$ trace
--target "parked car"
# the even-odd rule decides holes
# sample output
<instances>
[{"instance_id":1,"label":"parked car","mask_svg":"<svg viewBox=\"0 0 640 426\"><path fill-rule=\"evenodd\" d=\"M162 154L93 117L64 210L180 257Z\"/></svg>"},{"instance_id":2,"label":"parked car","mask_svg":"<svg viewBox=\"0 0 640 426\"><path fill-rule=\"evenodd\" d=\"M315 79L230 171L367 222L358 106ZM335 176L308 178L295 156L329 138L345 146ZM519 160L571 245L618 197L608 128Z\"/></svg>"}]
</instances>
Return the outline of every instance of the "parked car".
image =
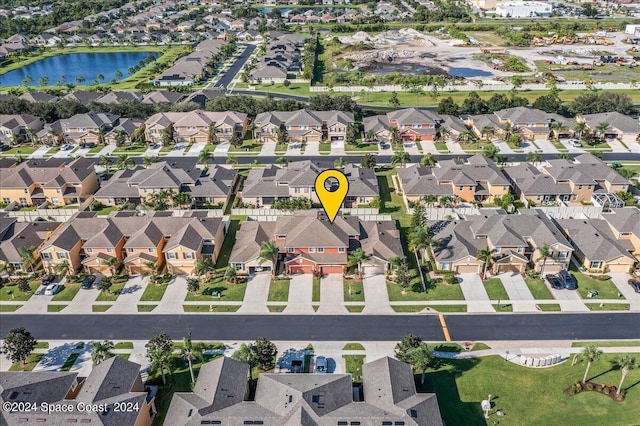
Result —
<instances>
[{"instance_id":1,"label":"parked car","mask_svg":"<svg viewBox=\"0 0 640 426\"><path fill-rule=\"evenodd\" d=\"M65 151L72 150L73 148L73 146L69 144L66 144L62 146L61 149Z\"/></svg>"},{"instance_id":2,"label":"parked car","mask_svg":"<svg viewBox=\"0 0 640 426\"><path fill-rule=\"evenodd\" d=\"M558 273L558 277L562 283L564 288L567 289L572 290L576 290L578 287L576 282L574 278L568 271L564 270L563 270Z\"/></svg>"},{"instance_id":3,"label":"parked car","mask_svg":"<svg viewBox=\"0 0 640 426\"><path fill-rule=\"evenodd\" d=\"M319 356L316 358L315 365L315 372L318 373L326 373L327 371L327 365L326 358L323 356Z\"/></svg>"},{"instance_id":4,"label":"parked car","mask_svg":"<svg viewBox=\"0 0 640 426\"><path fill-rule=\"evenodd\" d=\"M630 284L636 293L640 293L640 281L636 279L631 279L629 281L628 279L629 286Z\"/></svg>"},{"instance_id":5,"label":"parked car","mask_svg":"<svg viewBox=\"0 0 640 426\"><path fill-rule=\"evenodd\" d=\"M10 149L10 146L9 146L5 144L0 144L0 151L5 151Z\"/></svg>"},{"instance_id":6,"label":"parked car","mask_svg":"<svg viewBox=\"0 0 640 426\"><path fill-rule=\"evenodd\" d=\"M581 147L582 145L580 141L575 139L569 139L568 142L572 147Z\"/></svg>"},{"instance_id":7,"label":"parked car","mask_svg":"<svg viewBox=\"0 0 640 426\"><path fill-rule=\"evenodd\" d=\"M52 283L55 279L55 275L53 274L48 274L44 276L41 281L42 285L47 286Z\"/></svg>"},{"instance_id":8,"label":"parked car","mask_svg":"<svg viewBox=\"0 0 640 426\"><path fill-rule=\"evenodd\" d=\"M546 274L545 278L549 284L553 289L560 290L564 288L563 284L557 276L553 274Z\"/></svg>"},{"instance_id":9,"label":"parked car","mask_svg":"<svg viewBox=\"0 0 640 426\"><path fill-rule=\"evenodd\" d=\"M60 292L64 287L64 286L57 284L49 284L46 288L44 294L48 296L52 296Z\"/></svg>"},{"instance_id":10,"label":"parked car","mask_svg":"<svg viewBox=\"0 0 640 426\"><path fill-rule=\"evenodd\" d=\"M91 289L94 282L95 282L96 278L96 276L94 275L87 275L83 280L81 284L81 288L84 289Z\"/></svg>"}]
</instances>

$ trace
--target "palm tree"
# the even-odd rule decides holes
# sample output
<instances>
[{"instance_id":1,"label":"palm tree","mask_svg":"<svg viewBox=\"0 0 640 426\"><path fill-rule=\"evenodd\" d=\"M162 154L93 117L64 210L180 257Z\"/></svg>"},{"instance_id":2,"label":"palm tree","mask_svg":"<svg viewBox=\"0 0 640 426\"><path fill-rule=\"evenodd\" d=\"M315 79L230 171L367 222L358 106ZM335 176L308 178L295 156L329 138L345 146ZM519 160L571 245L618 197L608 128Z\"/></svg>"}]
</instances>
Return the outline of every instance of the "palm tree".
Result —
<instances>
[{"instance_id":1,"label":"palm tree","mask_svg":"<svg viewBox=\"0 0 640 426\"><path fill-rule=\"evenodd\" d=\"M484 262L483 271L483 279L486 279L487 270L491 265L495 251L494 249L491 249L487 246L486 248L479 251L476 257L477 259L482 261Z\"/></svg>"},{"instance_id":2,"label":"palm tree","mask_svg":"<svg viewBox=\"0 0 640 426\"><path fill-rule=\"evenodd\" d=\"M600 140L604 141L605 139L605 133L606 131L609 127L609 123L605 122L601 122L597 124L596 129L598 133Z\"/></svg>"},{"instance_id":3,"label":"palm tree","mask_svg":"<svg viewBox=\"0 0 640 426\"><path fill-rule=\"evenodd\" d=\"M449 129L442 125L441 124L436 131L436 137L438 140L445 141L446 137L450 135L451 133Z\"/></svg>"},{"instance_id":4,"label":"palm tree","mask_svg":"<svg viewBox=\"0 0 640 426\"><path fill-rule=\"evenodd\" d=\"M186 361L188 365L192 383L195 383L195 379L193 369L193 361L199 359L202 353L194 347L192 343L190 338L187 337L183 338L183 347L180 352L180 356Z\"/></svg>"},{"instance_id":5,"label":"palm tree","mask_svg":"<svg viewBox=\"0 0 640 426\"><path fill-rule=\"evenodd\" d=\"M575 120L575 124L574 129L575 127L574 134L580 139L582 139L583 134L587 127L585 122L583 121L579 121Z\"/></svg>"},{"instance_id":6,"label":"palm tree","mask_svg":"<svg viewBox=\"0 0 640 426\"><path fill-rule=\"evenodd\" d=\"M334 168L343 168L346 164L346 162L342 156L334 161Z\"/></svg>"},{"instance_id":7,"label":"palm tree","mask_svg":"<svg viewBox=\"0 0 640 426\"><path fill-rule=\"evenodd\" d=\"M68 260L65 259L55 266L54 269L55 272L63 277L68 273L69 273L69 264Z\"/></svg>"},{"instance_id":8,"label":"palm tree","mask_svg":"<svg viewBox=\"0 0 640 426\"><path fill-rule=\"evenodd\" d=\"M273 264L272 271L272 275L275 276L279 254L279 250L277 244L273 241L268 240L263 242L259 253L259 264L261 264L268 260L271 260Z\"/></svg>"},{"instance_id":9,"label":"palm tree","mask_svg":"<svg viewBox=\"0 0 640 426\"><path fill-rule=\"evenodd\" d=\"M49 78L46 76L41 76L38 81L40 86L47 86L49 81Z\"/></svg>"},{"instance_id":10,"label":"palm tree","mask_svg":"<svg viewBox=\"0 0 640 426\"><path fill-rule=\"evenodd\" d=\"M399 144L401 141L400 133L397 127L391 126L390 128L389 126L390 139L391 143L395 145Z\"/></svg>"},{"instance_id":11,"label":"palm tree","mask_svg":"<svg viewBox=\"0 0 640 426\"><path fill-rule=\"evenodd\" d=\"M409 351L408 355L409 355L412 364L415 368L421 372L421 385L424 385L427 370L431 365L433 361L434 357L433 349L426 344L427 343L422 342L419 346Z\"/></svg>"},{"instance_id":12,"label":"palm tree","mask_svg":"<svg viewBox=\"0 0 640 426\"><path fill-rule=\"evenodd\" d=\"M432 153L427 153L421 158L420 162L423 166L427 166L432 167L434 166L436 162L434 157Z\"/></svg>"},{"instance_id":13,"label":"palm tree","mask_svg":"<svg viewBox=\"0 0 640 426\"><path fill-rule=\"evenodd\" d=\"M160 372L162 377L163 385L167 384L165 373L165 369L166 367L170 374L171 354L162 349L158 349L148 353L151 360L150 366L152 370L158 369Z\"/></svg>"},{"instance_id":14,"label":"palm tree","mask_svg":"<svg viewBox=\"0 0 640 426\"><path fill-rule=\"evenodd\" d=\"M494 135L495 131L496 130L492 127L494 126L486 125L481 130L481 134L482 138L488 141L490 137Z\"/></svg>"},{"instance_id":15,"label":"palm tree","mask_svg":"<svg viewBox=\"0 0 640 426\"><path fill-rule=\"evenodd\" d=\"M528 152L526 156L526 160L528 163L532 163L534 164L539 162L541 158L540 155L540 153L536 151L530 151L532 152Z\"/></svg>"},{"instance_id":16,"label":"palm tree","mask_svg":"<svg viewBox=\"0 0 640 426\"><path fill-rule=\"evenodd\" d=\"M190 193L188 192L179 192L177 193L173 193L172 198L172 199L174 206L176 206L184 208L190 204L191 204L192 198Z\"/></svg>"},{"instance_id":17,"label":"palm tree","mask_svg":"<svg viewBox=\"0 0 640 426\"><path fill-rule=\"evenodd\" d=\"M595 345L587 345L582 349L580 356L587 361L587 367L586 367L582 382L586 382L589 370L593 362L600 358L602 351Z\"/></svg>"},{"instance_id":18,"label":"palm tree","mask_svg":"<svg viewBox=\"0 0 640 426\"><path fill-rule=\"evenodd\" d=\"M135 166L135 164L134 160L127 155L126 154L122 154L118 156L117 163L118 168L123 169L127 168L131 166Z\"/></svg>"},{"instance_id":19,"label":"palm tree","mask_svg":"<svg viewBox=\"0 0 640 426\"><path fill-rule=\"evenodd\" d=\"M115 275L120 265L120 260L115 257L111 257L110 255L110 257L103 259L102 262L103 265L108 267L110 270L112 276Z\"/></svg>"},{"instance_id":20,"label":"palm tree","mask_svg":"<svg viewBox=\"0 0 640 426\"><path fill-rule=\"evenodd\" d=\"M33 274L35 271L34 267L35 267L36 258L34 254L35 246L31 246L29 247L19 247L18 250L19 255L26 269L27 265Z\"/></svg>"},{"instance_id":21,"label":"palm tree","mask_svg":"<svg viewBox=\"0 0 640 426\"><path fill-rule=\"evenodd\" d=\"M542 260L542 263L540 269L540 276L544 278L544 269L546 264L546 260L550 257L551 257L553 253L548 244L545 243L540 247L538 249L540 256L537 260L536 258L536 262Z\"/></svg>"},{"instance_id":22,"label":"palm tree","mask_svg":"<svg viewBox=\"0 0 640 426\"><path fill-rule=\"evenodd\" d=\"M505 122L501 127L504 133L504 140L507 141L513 135L516 130L516 127L509 122Z\"/></svg>"},{"instance_id":23,"label":"palm tree","mask_svg":"<svg viewBox=\"0 0 640 426\"><path fill-rule=\"evenodd\" d=\"M205 257L202 259L198 259L195 264L194 272L199 276L205 275L209 272L215 271L215 266L212 261L210 257Z\"/></svg>"},{"instance_id":24,"label":"palm tree","mask_svg":"<svg viewBox=\"0 0 640 426\"><path fill-rule=\"evenodd\" d=\"M8 275L12 275L15 271L15 268L12 263L6 262L2 262L4 263L0 264L0 272L7 272Z\"/></svg>"},{"instance_id":25,"label":"palm tree","mask_svg":"<svg viewBox=\"0 0 640 426\"><path fill-rule=\"evenodd\" d=\"M115 347L113 342L109 340L105 340L101 342L95 341L90 342L92 349L91 355L94 366L99 364L104 361L114 356L113 351Z\"/></svg>"},{"instance_id":26,"label":"palm tree","mask_svg":"<svg viewBox=\"0 0 640 426\"><path fill-rule=\"evenodd\" d=\"M429 246L431 242L431 238L429 229L425 227L420 226L413 229L413 231L409 233L408 240L409 250L413 251L416 259L416 263L421 280L423 288L426 292L426 284L423 277L420 265L420 261L418 253Z\"/></svg>"},{"instance_id":27,"label":"palm tree","mask_svg":"<svg viewBox=\"0 0 640 426\"><path fill-rule=\"evenodd\" d=\"M289 161L286 157L282 156L280 156L275 160L275 164L277 164L285 167L288 165Z\"/></svg>"},{"instance_id":28,"label":"palm tree","mask_svg":"<svg viewBox=\"0 0 640 426\"><path fill-rule=\"evenodd\" d=\"M618 387L615 395L620 395L623 383L628 373L632 370L640 367L640 365L635 357L631 355L627 354L621 356L614 361L614 365L621 369L621 379Z\"/></svg>"},{"instance_id":29,"label":"palm tree","mask_svg":"<svg viewBox=\"0 0 640 426\"><path fill-rule=\"evenodd\" d=\"M430 194L426 194L428 195L423 196L423 200L427 206L427 207L431 207L432 206L438 201L438 197L436 195Z\"/></svg>"},{"instance_id":30,"label":"palm tree","mask_svg":"<svg viewBox=\"0 0 640 426\"><path fill-rule=\"evenodd\" d=\"M149 168L155 161L155 157L153 157L145 156L143 160L143 164L145 168Z\"/></svg>"},{"instance_id":31,"label":"palm tree","mask_svg":"<svg viewBox=\"0 0 640 426\"><path fill-rule=\"evenodd\" d=\"M402 168L409 160L410 162L410 155L405 151L395 152L391 159L391 164L394 166L398 165L399 163Z\"/></svg>"},{"instance_id":32,"label":"palm tree","mask_svg":"<svg viewBox=\"0 0 640 426\"><path fill-rule=\"evenodd\" d=\"M209 162L210 155L209 151L205 150L202 150L199 154L197 159L198 163L204 165L208 165L208 160Z\"/></svg>"},{"instance_id":33,"label":"palm tree","mask_svg":"<svg viewBox=\"0 0 640 426\"><path fill-rule=\"evenodd\" d=\"M104 166L106 171L107 176L111 175L110 174L110 166L113 165L113 161L111 157L108 157L104 155L101 155L98 161L98 165Z\"/></svg>"},{"instance_id":34,"label":"palm tree","mask_svg":"<svg viewBox=\"0 0 640 426\"><path fill-rule=\"evenodd\" d=\"M357 248L350 253L348 257L348 266L352 267L357 266L358 275L361 275L361 263L365 260L367 256L362 248Z\"/></svg>"}]
</instances>

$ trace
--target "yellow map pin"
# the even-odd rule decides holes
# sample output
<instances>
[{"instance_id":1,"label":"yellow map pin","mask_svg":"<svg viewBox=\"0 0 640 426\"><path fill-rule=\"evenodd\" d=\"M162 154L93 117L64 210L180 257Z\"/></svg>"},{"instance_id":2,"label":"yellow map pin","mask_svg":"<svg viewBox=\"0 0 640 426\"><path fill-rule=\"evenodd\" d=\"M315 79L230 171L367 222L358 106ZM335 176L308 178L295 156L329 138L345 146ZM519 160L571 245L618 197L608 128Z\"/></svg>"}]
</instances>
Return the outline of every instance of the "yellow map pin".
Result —
<instances>
[{"instance_id":1,"label":"yellow map pin","mask_svg":"<svg viewBox=\"0 0 640 426\"><path fill-rule=\"evenodd\" d=\"M349 183L347 178L341 171L334 169L329 169L320 173L315 180L315 190L326 214L332 224L348 192Z\"/></svg>"}]
</instances>

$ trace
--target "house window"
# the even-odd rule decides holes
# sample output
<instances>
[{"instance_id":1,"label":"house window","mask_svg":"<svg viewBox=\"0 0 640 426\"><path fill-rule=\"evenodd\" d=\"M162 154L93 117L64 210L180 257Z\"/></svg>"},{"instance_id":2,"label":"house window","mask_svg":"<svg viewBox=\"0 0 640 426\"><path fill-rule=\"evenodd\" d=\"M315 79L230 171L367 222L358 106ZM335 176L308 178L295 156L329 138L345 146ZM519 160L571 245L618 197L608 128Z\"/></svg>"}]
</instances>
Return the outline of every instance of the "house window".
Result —
<instances>
[{"instance_id":1,"label":"house window","mask_svg":"<svg viewBox=\"0 0 640 426\"><path fill-rule=\"evenodd\" d=\"M239 271L244 270L244 268L243 264L239 263L235 263L237 264L234 264L234 269L235 271Z\"/></svg>"},{"instance_id":2,"label":"house window","mask_svg":"<svg viewBox=\"0 0 640 426\"><path fill-rule=\"evenodd\" d=\"M451 265L450 262L443 262L442 265L442 270L444 270L446 271L451 269Z\"/></svg>"},{"instance_id":3,"label":"house window","mask_svg":"<svg viewBox=\"0 0 640 426\"><path fill-rule=\"evenodd\" d=\"M6 197L3 197L3 203L6 204L10 204L11 202L10 198Z\"/></svg>"},{"instance_id":4,"label":"house window","mask_svg":"<svg viewBox=\"0 0 640 426\"><path fill-rule=\"evenodd\" d=\"M26 198L20 198L19 201L22 206L26 206L28 205L27 202Z\"/></svg>"},{"instance_id":5,"label":"house window","mask_svg":"<svg viewBox=\"0 0 640 426\"><path fill-rule=\"evenodd\" d=\"M53 205L54 204L59 204L59 198L55 197L52 197L51 201Z\"/></svg>"},{"instance_id":6,"label":"house window","mask_svg":"<svg viewBox=\"0 0 640 426\"><path fill-rule=\"evenodd\" d=\"M298 187L294 188L294 193L300 193L300 189L301 188Z\"/></svg>"},{"instance_id":7,"label":"house window","mask_svg":"<svg viewBox=\"0 0 640 426\"><path fill-rule=\"evenodd\" d=\"M558 252L558 258L561 259L566 259L568 256L568 252L562 251L564 252Z\"/></svg>"},{"instance_id":8,"label":"house window","mask_svg":"<svg viewBox=\"0 0 640 426\"><path fill-rule=\"evenodd\" d=\"M339 247L338 250L339 253L343 253L345 252L345 248L343 247Z\"/></svg>"},{"instance_id":9,"label":"house window","mask_svg":"<svg viewBox=\"0 0 640 426\"><path fill-rule=\"evenodd\" d=\"M177 259L177 257L176 253L170 252L168 252L167 255L168 258L171 259Z\"/></svg>"},{"instance_id":10,"label":"house window","mask_svg":"<svg viewBox=\"0 0 640 426\"><path fill-rule=\"evenodd\" d=\"M92 248L85 248L85 252L88 253L92 253Z\"/></svg>"},{"instance_id":11,"label":"house window","mask_svg":"<svg viewBox=\"0 0 640 426\"><path fill-rule=\"evenodd\" d=\"M60 188L56 188L56 193L59 193L57 194L61 193L61 192Z\"/></svg>"},{"instance_id":12,"label":"house window","mask_svg":"<svg viewBox=\"0 0 640 426\"><path fill-rule=\"evenodd\" d=\"M583 185L579 185L578 188L580 190L584 189L583 188Z\"/></svg>"},{"instance_id":13,"label":"house window","mask_svg":"<svg viewBox=\"0 0 640 426\"><path fill-rule=\"evenodd\" d=\"M134 251L134 249L132 248L127 248L127 252L129 253L133 253Z\"/></svg>"},{"instance_id":14,"label":"house window","mask_svg":"<svg viewBox=\"0 0 640 426\"><path fill-rule=\"evenodd\" d=\"M296 249L292 248L288 248L287 251L289 253L294 253L294 250Z\"/></svg>"},{"instance_id":15,"label":"house window","mask_svg":"<svg viewBox=\"0 0 640 426\"><path fill-rule=\"evenodd\" d=\"M461 186L460 185L459 190L463 190L464 188L465 187Z\"/></svg>"},{"instance_id":16,"label":"house window","mask_svg":"<svg viewBox=\"0 0 640 426\"><path fill-rule=\"evenodd\" d=\"M57 258L60 259L68 259L68 257L67 253L61 252L57 252L59 253L55 253L57 254Z\"/></svg>"},{"instance_id":17,"label":"house window","mask_svg":"<svg viewBox=\"0 0 640 426\"><path fill-rule=\"evenodd\" d=\"M501 252L501 246L498 246L494 247L494 250L497 252Z\"/></svg>"},{"instance_id":18,"label":"house window","mask_svg":"<svg viewBox=\"0 0 640 426\"><path fill-rule=\"evenodd\" d=\"M151 253L155 252L154 251L154 248L148 248L148 252Z\"/></svg>"},{"instance_id":19,"label":"house window","mask_svg":"<svg viewBox=\"0 0 640 426\"><path fill-rule=\"evenodd\" d=\"M602 264L602 262L600 261L593 261L591 262L590 263L590 268L593 269L597 269L601 268Z\"/></svg>"},{"instance_id":20,"label":"house window","mask_svg":"<svg viewBox=\"0 0 640 426\"><path fill-rule=\"evenodd\" d=\"M191 252L185 252L184 254L183 252L184 259L193 259L193 253Z\"/></svg>"},{"instance_id":21,"label":"house window","mask_svg":"<svg viewBox=\"0 0 640 426\"><path fill-rule=\"evenodd\" d=\"M114 251L113 248L107 248L106 251L108 253L112 253Z\"/></svg>"},{"instance_id":22,"label":"house window","mask_svg":"<svg viewBox=\"0 0 640 426\"><path fill-rule=\"evenodd\" d=\"M286 238L286 235L282 234L277 234L276 237L278 239L282 239Z\"/></svg>"},{"instance_id":23,"label":"house window","mask_svg":"<svg viewBox=\"0 0 640 426\"><path fill-rule=\"evenodd\" d=\"M321 248L317 248L317 252L320 253L324 253L324 248L320 247Z\"/></svg>"},{"instance_id":24,"label":"house window","mask_svg":"<svg viewBox=\"0 0 640 426\"><path fill-rule=\"evenodd\" d=\"M366 197L359 197L359 202L362 203L366 203Z\"/></svg>"},{"instance_id":25,"label":"house window","mask_svg":"<svg viewBox=\"0 0 640 426\"><path fill-rule=\"evenodd\" d=\"M524 253L524 248L522 247L518 247L517 252L517 253L521 254Z\"/></svg>"},{"instance_id":26,"label":"house window","mask_svg":"<svg viewBox=\"0 0 640 426\"><path fill-rule=\"evenodd\" d=\"M311 247L309 248L308 249L309 253L314 253L316 252L316 248L315 247Z\"/></svg>"},{"instance_id":27,"label":"house window","mask_svg":"<svg viewBox=\"0 0 640 426\"><path fill-rule=\"evenodd\" d=\"M47 260L51 259L51 257L50 253L44 252L40 254L43 259L47 259Z\"/></svg>"}]
</instances>

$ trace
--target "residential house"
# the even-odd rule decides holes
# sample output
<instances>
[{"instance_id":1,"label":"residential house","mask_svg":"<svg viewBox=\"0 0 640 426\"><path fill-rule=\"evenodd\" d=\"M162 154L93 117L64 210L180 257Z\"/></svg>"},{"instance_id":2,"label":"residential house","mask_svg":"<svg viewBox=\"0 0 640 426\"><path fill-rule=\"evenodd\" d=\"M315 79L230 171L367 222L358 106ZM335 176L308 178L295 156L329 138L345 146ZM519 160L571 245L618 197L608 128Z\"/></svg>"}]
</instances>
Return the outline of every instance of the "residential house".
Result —
<instances>
[{"instance_id":1,"label":"residential house","mask_svg":"<svg viewBox=\"0 0 640 426\"><path fill-rule=\"evenodd\" d=\"M232 425L251 424L278 425L293 424L300 425L309 424L327 426L346 424L439 426L443 424L435 393L417 393L412 369L409 365L389 357L381 358L363 365L362 370L364 401L354 402L352 378L350 374L260 374L254 400L248 400L250 366L228 357L221 357L202 366L193 392L175 392L169 407L165 423L173 425L214 424L209 421Z\"/></svg>"},{"instance_id":2,"label":"residential house","mask_svg":"<svg viewBox=\"0 0 640 426\"><path fill-rule=\"evenodd\" d=\"M243 202L260 207L270 207L274 201L301 197L310 199L314 203L320 202L315 190L315 181L318 174L324 170L331 168L330 164L323 165L309 161L291 162L285 167L271 165L264 168L251 169L244 183L244 187L241 195ZM344 207L354 207L371 203L379 194L377 179L373 169L362 168L349 164L343 170L349 183L349 189L344 202Z\"/></svg>"},{"instance_id":3,"label":"residential house","mask_svg":"<svg viewBox=\"0 0 640 426\"><path fill-rule=\"evenodd\" d=\"M25 100L29 102L50 102L54 103L58 101L58 97L49 94L45 92L29 91L19 96L19 98Z\"/></svg>"},{"instance_id":4,"label":"residential house","mask_svg":"<svg viewBox=\"0 0 640 426\"><path fill-rule=\"evenodd\" d=\"M139 92L121 91L111 91L106 93L95 100L96 103L103 104L121 104L127 102L132 103L139 102L143 99L144 95Z\"/></svg>"},{"instance_id":5,"label":"residential house","mask_svg":"<svg viewBox=\"0 0 640 426\"><path fill-rule=\"evenodd\" d=\"M333 273L342 275L348 263L348 253L361 246L367 256L367 260L364 264L364 273L383 273L389 266L389 258L403 256L398 231L393 221L378 221L374 223L363 221L354 216L338 216L331 224L323 212L316 210L295 211L292 216L278 216L275 222L245 222L236 235L236 241L229 260L231 266L240 274L251 274L263 271L270 271L277 266L270 260L260 260L260 245L265 241L276 241L285 270L289 274Z\"/></svg>"},{"instance_id":6,"label":"residential house","mask_svg":"<svg viewBox=\"0 0 640 426\"><path fill-rule=\"evenodd\" d=\"M32 115L26 114L0 114L0 143L9 144L15 144L30 141L28 140L44 127L41 119Z\"/></svg>"},{"instance_id":7,"label":"residential house","mask_svg":"<svg viewBox=\"0 0 640 426\"><path fill-rule=\"evenodd\" d=\"M264 56L260 58L255 69L251 71L250 76L252 81L257 82L272 82L281 83L290 76L297 76L302 73L301 54L301 50L303 43L303 39L299 36L288 33L278 35L277 39L272 37L273 41L269 42L266 47Z\"/></svg>"},{"instance_id":8,"label":"residential house","mask_svg":"<svg viewBox=\"0 0 640 426\"><path fill-rule=\"evenodd\" d=\"M98 189L98 178L94 168L94 160L87 158L79 158L66 165L61 159L51 158L47 160L40 160L34 159L23 162L9 169L3 169L0 175L0 200L5 204L17 203L22 206L42 205L46 200L52 206L61 206L83 202Z\"/></svg>"},{"instance_id":9,"label":"residential house","mask_svg":"<svg viewBox=\"0 0 640 426\"><path fill-rule=\"evenodd\" d=\"M160 90L147 93L144 97L141 102L147 104L161 104L166 103L170 104L177 103L184 98L185 94L166 90Z\"/></svg>"},{"instance_id":10,"label":"residential house","mask_svg":"<svg viewBox=\"0 0 640 426\"><path fill-rule=\"evenodd\" d=\"M387 117L379 115L375 115L373 116L365 117L363 120L364 131L367 141L370 141L376 143L380 141L391 141L391 134L389 130L389 125Z\"/></svg>"},{"instance_id":11,"label":"residential house","mask_svg":"<svg viewBox=\"0 0 640 426\"><path fill-rule=\"evenodd\" d=\"M152 194L167 190L174 194L185 192L191 196L191 202L187 204L199 207L207 205L226 204L238 183L238 174L236 170L218 166L214 166L204 170L198 169L195 164L188 168L176 167L166 162L157 162L146 168L140 166L117 171L94 195L94 200L108 206L117 206L127 203L137 205L147 202ZM175 206L184 208L186 206ZM168 200L170 205L172 200Z\"/></svg>"},{"instance_id":12,"label":"residential house","mask_svg":"<svg viewBox=\"0 0 640 426\"><path fill-rule=\"evenodd\" d=\"M601 218L607 222L617 240L622 241L628 240L632 247L631 253L635 258L640 258L640 210L634 207L629 207L627 208L614 208L608 213L602 213Z\"/></svg>"},{"instance_id":13,"label":"residential house","mask_svg":"<svg viewBox=\"0 0 640 426\"><path fill-rule=\"evenodd\" d=\"M513 185L520 200L526 203L544 204L561 202L578 204L584 202L591 202L593 194L614 194L621 191L626 193L629 188L629 181L592 154L580 154L572 160L557 159L547 160L547 165L539 170L528 164L521 164L517 166L505 167L505 173Z\"/></svg>"},{"instance_id":14,"label":"residential house","mask_svg":"<svg viewBox=\"0 0 640 426\"><path fill-rule=\"evenodd\" d=\"M103 95L103 93L94 91L82 90L76 90L64 96L63 99L75 101L83 104L88 105L95 101Z\"/></svg>"},{"instance_id":15,"label":"residential house","mask_svg":"<svg viewBox=\"0 0 640 426\"><path fill-rule=\"evenodd\" d=\"M120 118L115 126L105 133L104 138L105 143L110 144L119 144L126 143L130 142L132 137L136 130L138 130L142 123L136 119L124 118Z\"/></svg>"},{"instance_id":16,"label":"residential house","mask_svg":"<svg viewBox=\"0 0 640 426\"><path fill-rule=\"evenodd\" d=\"M428 110L422 110L415 108L407 108L387 113L389 127L394 127L398 129L399 136L402 141L434 141L436 136L436 131L440 118Z\"/></svg>"},{"instance_id":17,"label":"residential house","mask_svg":"<svg viewBox=\"0 0 640 426\"><path fill-rule=\"evenodd\" d=\"M4 410L0 411L0 424L8 426L20 426L26 423L45 424L89 424L106 425L113 424L143 426L150 426L156 413L155 398L146 390L140 374L140 365L114 355L94 367L85 379L78 377L78 372L55 371L19 372L0 372L0 401L7 404L18 401L35 407L47 402L50 407L71 407L67 410L40 410L31 412L27 417L24 412ZM86 408L107 405L108 409L91 410ZM134 408L130 410L113 409L120 406Z\"/></svg>"},{"instance_id":18,"label":"residential house","mask_svg":"<svg viewBox=\"0 0 640 426\"><path fill-rule=\"evenodd\" d=\"M524 107L514 107L493 112L499 121L501 128L497 129L498 133L504 133L503 126L510 125L515 129L516 133L526 140L532 141L537 140L547 140L549 136L550 130L551 117L546 112L536 109Z\"/></svg>"},{"instance_id":19,"label":"residential house","mask_svg":"<svg viewBox=\"0 0 640 426\"><path fill-rule=\"evenodd\" d=\"M231 111L221 112L215 112L197 110L188 112L168 112L155 114L145 121L145 134L147 142L154 143L161 143L166 132L172 132L174 143L197 143L220 142L229 142L233 136L244 137L247 127L248 119L246 114Z\"/></svg>"},{"instance_id":20,"label":"residential house","mask_svg":"<svg viewBox=\"0 0 640 426\"><path fill-rule=\"evenodd\" d=\"M629 239L618 238L612 229L608 221L603 219L558 219L557 222L573 246L579 263L590 272L629 272L637 261L633 255L634 247ZM617 223L615 218L609 218L612 222Z\"/></svg>"},{"instance_id":21,"label":"residential house","mask_svg":"<svg viewBox=\"0 0 640 426\"><path fill-rule=\"evenodd\" d=\"M171 212L153 212L145 216L136 216L134 211L112 213L107 217L97 216L95 212L81 212L70 219L41 247L40 253L45 269L49 271L55 270L57 265L67 261L70 270L75 271L82 267L86 273L99 273L111 276L118 264L123 264L128 274L138 274L150 270L150 261L155 268L162 269L166 264L167 272L174 274L189 274L194 271L197 260L208 257L215 263L223 243L226 225L223 218L206 217L206 212L188 212L181 216L171 216ZM111 259L116 259L116 267L109 263Z\"/></svg>"},{"instance_id":22,"label":"residential house","mask_svg":"<svg viewBox=\"0 0 640 426\"><path fill-rule=\"evenodd\" d=\"M464 220L438 221L431 221L430 225L435 243L433 254L438 270L451 271L458 273L483 273L484 261L478 257L480 251L488 248L494 252L493 266L489 271L495 274L510 272L522 273L529 268L538 271L544 266L544 273L552 273L568 268L573 249L569 242L545 214L538 210L524 210L522 214L508 215L502 210L482 209L479 215L466 215ZM545 245L551 249L552 256L544 260L540 254L540 248Z\"/></svg>"},{"instance_id":23,"label":"residential house","mask_svg":"<svg viewBox=\"0 0 640 426\"><path fill-rule=\"evenodd\" d=\"M207 66L209 62L217 56L221 51L222 46L226 44L226 40L204 40L197 45L194 52L182 57L175 61L174 65L164 71L152 81L155 85L164 86L175 86L192 85L199 81L208 74Z\"/></svg>"},{"instance_id":24,"label":"residential house","mask_svg":"<svg viewBox=\"0 0 640 426\"><path fill-rule=\"evenodd\" d=\"M38 249L52 234L60 224L59 222L18 222L16 218L5 216L0 216L0 264L10 263L12 271L21 271L28 272L32 266L36 268L39 262ZM20 252L21 249L26 249L34 253L36 259L33 265L26 263Z\"/></svg>"},{"instance_id":25,"label":"residential house","mask_svg":"<svg viewBox=\"0 0 640 426\"><path fill-rule=\"evenodd\" d=\"M205 108L206 101L225 96L226 94L226 90L222 88L212 88L210 89L201 89L197 91L190 94L185 100L185 102L193 102L197 104L202 108Z\"/></svg>"},{"instance_id":26,"label":"residential house","mask_svg":"<svg viewBox=\"0 0 640 426\"><path fill-rule=\"evenodd\" d=\"M496 199L510 193L510 184L508 180L494 162L482 155L475 155L467 159L466 163L461 164L454 160L441 160L436 167L429 167L418 165L412 165L408 167L398 169L398 176L402 192L408 201L417 202L429 194L438 198L447 197L453 199L457 198L463 201L470 202L476 201L484 203L493 203Z\"/></svg>"},{"instance_id":27,"label":"residential house","mask_svg":"<svg viewBox=\"0 0 640 426\"><path fill-rule=\"evenodd\" d=\"M266 112L258 114L254 121L254 138L262 142L274 142L278 140L278 132L286 131L287 139L292 142L318 143L324 141L341 141L346 139L347 127L354 122L353 113L338 111L314 111L304 109L296 111L284 111Z\"/></svg>"},{"instance_id":28,"label":"residential house","mask_svg":"<svg viewBox=\"0 0 640 426\"><path fill-rule=\"evenodd\" d=\"M108 113L103 113L89 112L74 115L68 119L61 119L60 122L66 143L85 144L98 144L103 143L105 134L110 131L119 124L120 117L116 115Z\"/></svg>"},{"instance_id":29,"label":"residential house","mask_svg":"<svg viewBox=\"0 0 640 426\"><path fill-rule=\"evenodd\" d=\"M576 121L584 123L589 131L597 137L603 137L609 139L617 139L628 144L636 143L640 135L640 121L636 118L631 117L617 112L605 112L607 113L587 114L576 117ZM601 135L598 128L601 123L607 123L607 127L604 131L604 135Z\"/></svg>"}]
</instances>

